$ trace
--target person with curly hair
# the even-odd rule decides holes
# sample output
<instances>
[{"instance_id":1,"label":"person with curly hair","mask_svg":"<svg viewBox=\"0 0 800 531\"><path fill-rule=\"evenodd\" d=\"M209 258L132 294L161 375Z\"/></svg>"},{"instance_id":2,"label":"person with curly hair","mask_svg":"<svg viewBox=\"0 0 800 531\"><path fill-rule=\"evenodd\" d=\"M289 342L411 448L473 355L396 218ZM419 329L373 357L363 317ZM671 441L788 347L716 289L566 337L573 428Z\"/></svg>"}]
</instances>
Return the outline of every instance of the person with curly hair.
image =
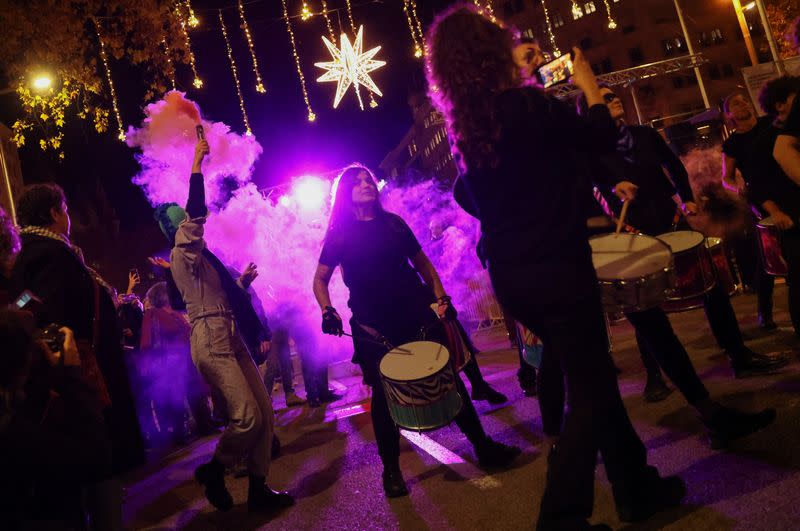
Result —
<instances>
[{"instance_id":1,"label":"person with curly hair","mask_svg":"<svg viewBox=\"0 0 800 531\"><path fill-rule=\"evenodd\" d=\"M555 356L566 375L568 407L559 439L549 454L547 479L538 522L539 530L609 529L587 523L593 508L594 474L598 450L602 455L621 521L637 521L680 503L686 491L679 477L661 478L655 468L647 465L646 449L633 428L620 395L614 366L606 346L607 332L588 239L585 208L591 194L589 152L615 149L615 128L589 65L579 49L575 49L573 82L587 94L590 107L588 115L581 119L571 107L547 95L540 87L524 86L512 53L515 42L513 32L489 20L468 4L458 4L438 15L427 38L431 51L427 58L430 96L445 118L464 184L481 222L483 247L496 297L513 316L542 339L546 356Z\"/></svg>"}]
</instances>

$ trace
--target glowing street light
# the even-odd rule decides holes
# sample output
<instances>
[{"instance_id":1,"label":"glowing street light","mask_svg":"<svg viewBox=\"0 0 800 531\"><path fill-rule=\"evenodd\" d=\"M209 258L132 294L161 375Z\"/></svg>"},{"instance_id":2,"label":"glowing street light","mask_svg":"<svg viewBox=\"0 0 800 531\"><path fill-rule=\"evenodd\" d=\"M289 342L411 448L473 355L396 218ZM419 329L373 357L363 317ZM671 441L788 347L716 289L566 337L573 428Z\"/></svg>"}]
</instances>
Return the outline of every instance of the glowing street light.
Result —
<instances>
[{"instance_id":1,"label":"glowing street light","mask_svg":"<svg viewBox=\"0 0 800 531\"><path fill-rule=\"evenodd\" d=\"M757 2L753 1L743 6L744 11L745 10L751 10L755 8L756 7L756 3Z\"/></svg>"},{"instance_id":2,"label":"glowing street light","mask_svg":"<svg viewBox=\"0 0 800 531\"><path fill-rule=\"evenodd\" d=\"M51 76L45 73L41 73L36 75L33 79L31 84L34 89L38 91L44 91L51 88L53 84L53 80Z\"/></svg>"},{"instance_id":3,"label":"glowing street light","mask_svg":"<svg viewBox=\"0 0 800 531\"><path fill-rule=\"evenodd\" d=\"M304 176L296 180L292 188L292 196L299 206L306 210L321 209L324 205L328 189L328 182L318 177L312 176Z\"/></svg>"}]
</instances>

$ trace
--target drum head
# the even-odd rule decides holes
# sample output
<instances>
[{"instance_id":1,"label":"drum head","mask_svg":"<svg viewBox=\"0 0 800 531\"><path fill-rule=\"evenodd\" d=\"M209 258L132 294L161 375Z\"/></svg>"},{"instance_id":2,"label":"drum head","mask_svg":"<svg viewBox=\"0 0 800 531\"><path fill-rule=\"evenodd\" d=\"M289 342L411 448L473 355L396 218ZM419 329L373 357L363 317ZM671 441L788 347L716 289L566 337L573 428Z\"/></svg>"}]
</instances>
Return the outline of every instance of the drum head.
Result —
<instances>
[{"instance_id":1,"label":"drum head","mask_svg":"<svg viewBox=\"0 0 800 531\"><path fill-rule=\"evenodd\" d=\"M665 243L669 246L673 253L679 253L695 247L703 243L705 239L705 236L699 232L687 230L688 231L678 231L666 233L656 237Z\"/></svg>"},{"instance_id":2,"label":"drum head","mask_svg":"<svg viewBox=\"0 0 800 531\"><path fill-rule=\"evenodd\" d=\"M622 233L620 234L608 234L594 237L589 240L592 250L593 263L600 280L620 280L640 278L645 277L670 266L671 253L668 247L656 238L643 235Z\"/></svg>"},{"instance_id":3,"label":"drum head","mask_svg":"<svg viewBox=\"0 0 800 531\"><path fill-rule=\"evenodd\" d=\"M398 381L413 381L428 377L441 371L449 362L449 353L446 347L438 343L427 341L418 341L400 345L386 354L380 362L380 372L387 378Z\"/></svg>"},{"instance_id":4,"label":"drum head","mask_svg":"<svg viewBox=\"0 0 800 531\"><path fill-rule=\"evenodd\" d=\"M772 217L768 216L758 221L757 225L760 226L768 227L772 227L775 225Z\"/></svg>"}]
</instances>

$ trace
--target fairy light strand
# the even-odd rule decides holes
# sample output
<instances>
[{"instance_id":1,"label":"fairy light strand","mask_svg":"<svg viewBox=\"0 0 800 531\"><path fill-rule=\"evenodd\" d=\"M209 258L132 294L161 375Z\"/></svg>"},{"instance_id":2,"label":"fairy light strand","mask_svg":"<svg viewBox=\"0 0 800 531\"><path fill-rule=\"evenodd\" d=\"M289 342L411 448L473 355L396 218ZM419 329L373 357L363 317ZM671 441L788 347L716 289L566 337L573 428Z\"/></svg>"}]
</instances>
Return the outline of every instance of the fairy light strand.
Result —
<instances>
[{"instance_id":1,"label":"fairy light strand","mask_svg":"<svg viewBox=\"0 0 800 531\"><path fill-rule=\"evenodd\" d=\"M238 10L241 21L241 26L246 38L246 39L252 60L254 73L256 78L256 91L260 93L266 93L266 89L263 83L259 68L252 36L247 22L245 16L244 8L242 0L238 0Z\"/></svg>"},{"instance_id":2,"label":"fairy light strand","mask_svg":"<svg viewBox=\"0 0 800 531\"><path fill-rule=\"evenodd\" d=\"M409 0L403 0L403 8L406 18L414 47L414 57L421 58L423 54L422 47L417 37L417 32L410 11Z\"/></svg>"},{"instance_id":3,"label":"fairy light strand","mask_svg":"<svg viewBox=\"0 0 800 531\"><path fill-rule=\"evenodd\" d=\"M473 4L477 7L479 12L485 15L493 22L498 22L494 14L493 8L491 0L484 0L482 4L479 0L473 0Z\"/></svg>"},{"instance_id":4,"label":"fairy light strand","mask_svg":"<svg viewBox=\"0 0 800 531\"><path fill-rule=\"evenodd\" d=\"M306 87L305 79L302 72L300 60L292 27L288 11L286 0L281 0L282 4L284 18L286 25L298 74L303 95L304 100L308 111L307 118L308 122L315 122L316 116L312 109Z\"/></svg>"},{"instance_id":5,"label":"fairy light strand","mask_svg":"<svg viewBox=\"0 0 800 531\"><path fill-rule=\"evenodd\" d=\"M198 89L203 86L203 81L199 76L196 67L195 57L191 47L191 43L187 27L187 23L180 9L179 5L176 5L175 13L178 19L184 38L190 65L194 78L192 83L194 87Z\"/></svg>"},{"instance_id":6,"label":"fairy light strand","mask_svg":"<svg viewBox=\"0 0 800 531\"><path fill-rule=\"evenodd\" d=\"M332 26L329 14L326 0L321 0L322 14L325 20L327 28L329 33L330 39L332 42L336 42L335 33Z\"/></svg>"},{"instance_id":7,"label":"fairy light strand","mask_svg":"<svg viewBox=\"0 0 800 531\"><path fill-rule=\"evenodd\" d=\"M189 27L194 28L198 26L200 22L196 16L191 5L191 0L186 0L185 3L186 8L189 15L188 19L188 23Z\"/></svg>"},{"instance_id":8,"label":"fairy light strand","mask_svg":"<svg viewBox=\"0 0 800 531\"><path fill-rule=\"evenodd\" d=\"M617 24L612 15L611 11L611 7L609 3L609 0L604 0L605 7L607 12L608 23L607 26L609 29L613 30L617 28Z\"/></svg>"},{"instance_id":9,"label":"fairy light strand","mask_svg":"<svg viewBox=\"0 0 800 531\"><path fill-rule=\"evenodd\" d=\"M304 0L303 3L301 11L300 17L302 21L306 21L312 18L313 14L308 6L307 2Z\"/></svg>"},{"instance_id":10,"label":"fairy light strand","mask_svg":"<svg viewBox=\"0 0 800 531\"><path fill-rule=\"evenodd\" d=\"M104 68L107 81L109 86L111 97L112 106L118 126L118 139L124 142L126 138L120 112L118 105L117 95L111 74L104 42L101 35L98 21L93 20L95 27L99 43L99 52Z\"/></svg>"},{"instance_id":11,"label":"fairy light strand","mask_svg":"<svg viewBox=\"0 0 800 531\"><path fill-rule=\"evenodd\" d=\"M161 41L163 45L168 68L169 77L173 91L176 90L175 67L171 55L171 50L166 40L166 36L164 36Z\"/></svg>"},{"instance_id":12,"label":"fairy light strand","mask_svg":"<svg viewBox=\"0 0 800 531\"><path fill-rule=\"evenodd\" d=\"M542 3L548 35L550 41L553 49L553 53L557 56L561 55L560 49L558 48L553 31L548 9L547 8L545 0L542 0Z\"/></svg>"},{"instance_id":13,"label":"fairy light strand","mask_svg":"<svg viewBox=\"0 0 800 531\"><path fill-rule=\"evenodd\" d=\"M228 57L232 73L234 79L245 129L245 134L252 137L252 133L242 94L237 68L233 55L223 18L221 9L218 14L221 30L225 43Z\"/></svg>"},{"instance_id":14,"label":"fairy light strand","mask_svg":"<svg viewBox=\"0 0 800 531\"><path fill-rule=\"evenodd\" d=\"M349 21L353 38L353 39L357 39L358 32L356 29L353 15L352 11L351 0L346 0L346 8ZM372 108L376 108L378 104L374 97L372 91L368 89L368 93L370 101L369 106ZM357 96L359 91L358 83L354 86ZM359 100L360 102L360 95Z\"/></svg>"},{"instance_id":15,"label":"fairy light strand","mask_svg":"<svg viewBox=\"0 0 800 531\"><path fill-rule=\"evenodd\" d=\"M576 2L577 1L573 0L571 2L571 10L573 18L573 19L577 19L582 17L583 16L583 12Z\"/></svg>"},{"instance_id":16,"label":"fairy light strand","mask_svg":"<svg viewBox=\"0 0 800 531\"><path fill-rule=\"evenodd\" d=\"M419 40L422 44L423 50L426 55L427 53L427 46L425 42L424 34L422 29L422 25L417 13L417 7L416 0L410 0L411 10L412 15L416 26Z\"/></svg>"}]
</instances>

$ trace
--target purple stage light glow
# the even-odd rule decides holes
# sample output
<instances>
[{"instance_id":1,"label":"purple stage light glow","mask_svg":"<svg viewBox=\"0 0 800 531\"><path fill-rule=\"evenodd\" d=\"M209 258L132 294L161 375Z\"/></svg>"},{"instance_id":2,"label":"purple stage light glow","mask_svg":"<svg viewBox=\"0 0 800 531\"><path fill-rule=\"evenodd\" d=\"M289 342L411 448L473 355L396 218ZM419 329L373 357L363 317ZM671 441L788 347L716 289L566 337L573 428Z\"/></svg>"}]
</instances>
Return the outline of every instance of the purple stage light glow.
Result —
<instances>
[{"instance_id":1,"label":"purple stage light glow","mask_svg":"<svg viewBox=\"0 0 800 531\"><path fill-rule=\"evenodd\" d=\"M292 189L292 196L301 208L305 210L321 210L325 205L326 197L331 186L330 182L314 176L303 176L295 180Z\"/></svg>"}]
</instances>

